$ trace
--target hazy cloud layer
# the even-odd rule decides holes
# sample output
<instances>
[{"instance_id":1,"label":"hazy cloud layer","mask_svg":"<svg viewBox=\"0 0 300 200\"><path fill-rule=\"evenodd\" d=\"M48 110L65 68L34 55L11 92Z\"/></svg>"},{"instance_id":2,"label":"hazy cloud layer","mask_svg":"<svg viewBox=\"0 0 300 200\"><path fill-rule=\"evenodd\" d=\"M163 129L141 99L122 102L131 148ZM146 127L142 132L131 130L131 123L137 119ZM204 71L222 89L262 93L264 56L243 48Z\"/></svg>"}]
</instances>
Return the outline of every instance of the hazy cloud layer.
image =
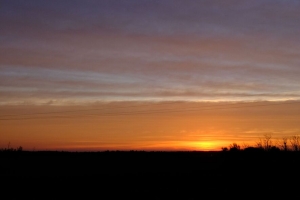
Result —
<instances>
[{"instance_id":1,"label":"hazy cloud layer","mask_svg":"<svg viewBox=\"0 0 300 200\"><path fill-rule=\"evenodd\" d=\"M300 2L291 0L284 1L262 0L248 1L244 0L240 1L233 0L227 1L144 1L60 1L15 1L3 0L0 7L0 104L29 102L33 103L66 102L85 102L135 100L217 100L221 101L236 100L276 100L299 99L300 93L300 11Z\"/></svg>"}]
</instances>

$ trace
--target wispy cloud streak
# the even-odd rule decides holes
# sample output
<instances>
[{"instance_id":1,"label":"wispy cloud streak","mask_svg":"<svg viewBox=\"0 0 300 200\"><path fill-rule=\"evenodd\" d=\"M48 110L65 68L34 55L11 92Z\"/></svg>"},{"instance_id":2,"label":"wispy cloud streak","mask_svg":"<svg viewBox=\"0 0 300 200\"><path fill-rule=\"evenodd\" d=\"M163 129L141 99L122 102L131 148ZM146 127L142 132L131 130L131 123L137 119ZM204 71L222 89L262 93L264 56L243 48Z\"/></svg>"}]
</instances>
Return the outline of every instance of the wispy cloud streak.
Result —
<instances>
[{"instance_id":1,"label":"wispy cloud streak","mask_svg":"<svg viewBox=\"0 0 300 200\"><path fill-rule=\"evenodd\" d=\"M2 1L0 9L0 82L1 104L7 104L13 101L20 102L27 99L33 102L47 102L55 100L83 101L154 100L193 100L197 101L218 100L268 100L299 99L300 93L300 31L299 18L300 3L296 1L273 1L269 0L257 1L178 1L91 1L29 1Z\"/></svg>"}]
</instances>

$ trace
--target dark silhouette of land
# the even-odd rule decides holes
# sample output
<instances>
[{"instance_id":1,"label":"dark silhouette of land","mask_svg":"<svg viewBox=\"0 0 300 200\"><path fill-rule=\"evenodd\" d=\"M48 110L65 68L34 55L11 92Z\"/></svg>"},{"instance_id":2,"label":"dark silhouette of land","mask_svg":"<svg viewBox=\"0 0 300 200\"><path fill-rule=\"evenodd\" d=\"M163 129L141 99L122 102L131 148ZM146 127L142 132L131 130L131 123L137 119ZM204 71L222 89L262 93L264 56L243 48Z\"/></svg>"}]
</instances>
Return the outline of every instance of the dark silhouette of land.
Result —
<instances>
[{"instance_id":1,"label":"dark silhouette of land","mask_svg":"<svg viewBox=\"0 0 300 200\"><path fill-rule=\"evenodd\" d=\"M298 195L300 175L300 151L281 151L273 150L267 151L256 148L248 148L243 150L228 150L212 152L193 151L189 152L162 152L128 151L82 152L32 151L0 151L0 179L4 183L3 192L5 187L17 189L19 187L32 194L32 190L43 191L50 195L61 193L66 195L76 196L80 193L86 195L92 194L104 195L109 195L109 198L99 198L103 199L115 199L120 197L133 199L201 199L208 194L211 198L220 196L224 198L234 195L238 197L238 193L255 198L264 195L269 197L275 197L282 194L286 197Z\"/></svg>"}]
</instances>

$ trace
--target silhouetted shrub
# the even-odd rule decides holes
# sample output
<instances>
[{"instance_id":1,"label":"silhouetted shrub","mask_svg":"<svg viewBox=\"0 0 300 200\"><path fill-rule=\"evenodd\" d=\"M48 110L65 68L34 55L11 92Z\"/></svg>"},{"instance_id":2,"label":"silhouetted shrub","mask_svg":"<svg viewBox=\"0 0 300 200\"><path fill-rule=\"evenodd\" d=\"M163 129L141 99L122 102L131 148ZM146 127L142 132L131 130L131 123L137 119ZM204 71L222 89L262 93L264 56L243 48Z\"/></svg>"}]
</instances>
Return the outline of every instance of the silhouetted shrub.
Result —
<instances>
[{"instance_id":1,"label":"silhouetted shrub","mask_svg":"<svg viewBox=\"0 0 300 200\"><path fill-rule=\"evenodd\" d=\"M17 152L15 151L20 152L24 151L23 150L23 147L21 146L17 147L19 148L14 148L10 147L10 143L9 143L7 148L1 149L0 150L0 151L7 152Z\"/></svg>"},{"instance_id":2,"label":"silhouetted shrub","mask_svg":"<svg viewBox=\"0 0 300 200\"><path fill-rule=\"evenodd\" d=\"M234 152L239 151L240 150L240 146L236 143L232 143L231 145L230 143L229 150L229 151Z\"/></svg>"},{"instance_id":3,"label":"silhouetted shrub","mask_svg":"<svg viewBox=\"0 0 300 200\"><path fill-rule=\"evenodd\" d=\"M23 147L21 146L20 145L17 149L18 153L19 152L23 151Z\"/></svg>"},{"instance_id":4,"label":"silhouetted shrub","mask_svg":"<svg viewBox=\"0 0 300 200\"><path fill-rule=\"evenodd\" d=\"M221 148L223 152L227 152L228 150L228 148L227 147L223 147Z\"/></svg>"},{"instance_id":5,"label":"silhouetted shrub","mask_svg":"<svg viewBox=\"0 0 300 200\"><path fill-rule=\"evenodd\" d=\"M271 146L273 147L270 147L269 151L272 152L279 152L280 150L280 148L275 146Z\"/></svg>"},{"instance_id":6,"label":"silhouetted shrub","mask_svg":"<svg viewBox=\"0 0 300 200\"><path fill-rule=\"evenodd\" d=\"M244 149L245 152L254 153L262 152L265 150L263 148L257 147L248 147Z\"/></svg>"}]
</instances>

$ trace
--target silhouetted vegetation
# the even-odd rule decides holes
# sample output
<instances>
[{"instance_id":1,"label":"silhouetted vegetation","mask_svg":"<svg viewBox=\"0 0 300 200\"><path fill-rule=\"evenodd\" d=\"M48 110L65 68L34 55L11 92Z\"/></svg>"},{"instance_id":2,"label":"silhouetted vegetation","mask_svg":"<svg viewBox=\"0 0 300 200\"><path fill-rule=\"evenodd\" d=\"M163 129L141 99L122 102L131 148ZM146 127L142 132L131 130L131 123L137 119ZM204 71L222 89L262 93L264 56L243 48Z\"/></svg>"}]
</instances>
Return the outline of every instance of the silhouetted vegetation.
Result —
<instances>
[{"instance_id":1,"label":"silhouetted vegetation","mask_svg":"<svg viewBox=\"0 0 300 200\"><path fill-rule=\"evenodd\" d=\"M291 148L293 151L299 151L300 149L300 145L299 141L300 143L299 139L300 140L299 136L293 136L290 138Z\"/></svg>"},{"instance_id":2,"label":"silhouetted vegetation","mask_svg":"<svg viewBox=\"0 0 300 200\"><path fill-rule=\"evenodd\" d=\"M273 194L275 198L279 191L287 195L292 191L296 191L298 184L294 184L294 180L298 181L300 177L299 173L300 163L299 138L293 137L277 140L268 136L263 136L255 146L243 145L233 143L219 151L210 151L206 152L200 151L169 152L163 151L119 151L85 152L43 151L24 151L22 147L12 148L10 144L0 151L0 179L9 186L18 183L28 183L35 179L34 185L30 185L29 192L33 188L43 188L48 183L56 183L49 187L55 195L58 187L65 191L67 184L73 189L67 195L76 194L80 191L86 191L85 195L96 190L98 195L110 195L111 199L117 199L118 194L127 199L202 199L203 195L208 195L212 198L221 194L222 198L235 196L237 191L252 196L255 200L257 196L267 195L268 200ZM17 184L14 189L19 185L27 187L21 184Z\"/></svg>"},{"instance_id":3,"label":"silhouetted vegetation","mask_svg":"<svg viewBox=\"0 0 300 200\"><path fill-rule=\"evenodd\" d=\"M235 152L240 150L240 146L236 143L232 143L234 144L230 144L229 149L230 150L228 151Z\"/></svg>"},{"instance_id":4,"label":"silhouetted vegetation","mask_svg":"<svg viewBox=\"0 0 300 200\"><path fill-rule=\"evenodd\" d=\"M273 152L286 151L284 152L291 151L300 151L300 137L298 136L292 136L289 138L285 137L279 140L275 141L272 139L272 135L268 134L267 134L263 136L265 137L259 139L254 146L248 146L248 144L245 148L241 148L241 146L236 143L233 143L228 146L230 147L221 147L222 152L228 152L226 151L233 152L241 151L254 152Z\"/></svg>"},{"instance_id":5,"label":"silhouetted vegetation","mask_svg":"<svg viewBox=\"0 0 300 200\"><path fill-rule=\"evenodd\" d=\"M0 151L5 152L22 152L23 151L23 147L21 146L20 146L16 148L11 147L11 145L9 141L7 148L0 149Z\"/></svg>"}]
</instances>

